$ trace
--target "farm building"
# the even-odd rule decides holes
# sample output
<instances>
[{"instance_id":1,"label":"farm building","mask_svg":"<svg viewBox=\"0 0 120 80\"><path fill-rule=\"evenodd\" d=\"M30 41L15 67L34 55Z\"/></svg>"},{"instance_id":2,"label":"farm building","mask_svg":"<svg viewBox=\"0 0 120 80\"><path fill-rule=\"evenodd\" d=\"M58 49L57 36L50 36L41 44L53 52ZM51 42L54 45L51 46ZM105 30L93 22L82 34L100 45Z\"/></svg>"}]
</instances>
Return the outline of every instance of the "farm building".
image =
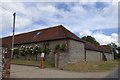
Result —
<instances>
[{"instance_id":1,"label":"farm building","mask_svg":"<svg viewBox=\"0 0 120 80\"><path fill-rule=\"evenodd\" d=\"M34 31L26 33L22 33L22 34L15 35L15 42L14 45L16 46L14 47L19 49L21 46L29 47L31 46L35 47L36 45L43 49L46 47L49 49L49 54L47 56L54 58L55 62L55 66L60 67L64 66L65 64L78 62L83 61L102 61L104 56L107 60L112 60L113 58L113 54L111 52L110 48L108 48L104 46L93 45L93 44L87 42L82 40L70 31L63 26L61 25L57 25L59 26L56 26L44 29ZM8 36L1 39L3 44L10 46L11 46L12 40L12 36ZM61 51L57 48L61 46L62 46L62 50ZM40 59L40 54L37 55L38 59L39 61ZM57 61L57 57L59 54L59 62Z\"/></svg>"}]
</instances>

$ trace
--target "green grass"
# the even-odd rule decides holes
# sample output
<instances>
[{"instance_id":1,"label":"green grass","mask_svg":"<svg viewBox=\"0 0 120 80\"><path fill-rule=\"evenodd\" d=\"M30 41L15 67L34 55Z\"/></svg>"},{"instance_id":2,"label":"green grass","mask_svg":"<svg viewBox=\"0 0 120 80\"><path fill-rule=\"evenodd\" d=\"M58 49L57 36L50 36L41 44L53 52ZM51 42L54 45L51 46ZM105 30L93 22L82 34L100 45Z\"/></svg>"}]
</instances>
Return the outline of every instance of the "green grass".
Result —
<instances>
[{"instance_id":1,"label":"green grass","mask_svg":"<svg viewBox=\"0 0 120 80\"><path fill-rule=\"evenodd\" d=\"M15 59L11 61L12 64L16 64L27 65L36 66L40 66L40 61L29 60L25 60ZM52 68L54 66L52 65L48 62L46 60L45 65L45 67L50 68Z\"/></svg>"},{"instance_id":2,"label":"green grass","mask_svg":"<svg viewBox=\"0 0 120 80\"><path fill-rule=\"evenodd\" d=\"M64 70L72 71L81 72L89 72L102 71L106 71L111 70L118 66L118 61L116 60L112 61L102 61L88 62L82 62L70 64L64 66L63 69ZM30 60L31 61L27 60L14 59L16 60L12 60L11 63L16 64L31 65L36 66L40 66L40 61L36 61ZM49 60L45 62L45 67L49 68L53 68L54 66L52 62L51 64L51 60L50 62Z\"/></svg>"},{"instance_id":3,"label":"green grass","mask_svg":"<svg viewBox=\"0 0 120 80\"><path fill-rule=\"evenodd\" d=\"M114 61L103 61L89 62L82 62L71 64L65 65L63 69L64 70L72 71L83 72L89 72L102 71L108 71L113 69L117 67L118 65L118 61L116 60Z\"/></svg>"},{"instance_id":4,"label":"green grass","mask_svg":"<svg viewBox=\"0 0 120 80\"><path fill-rule=\"evenodd\" d=\"M41 61L35 61L29 60L31 61L27 60L25 60L15 59L10 62L13 64L21 64L28 65L32 65L39 66L40 62Z\"/></svg>"}]
</instances>

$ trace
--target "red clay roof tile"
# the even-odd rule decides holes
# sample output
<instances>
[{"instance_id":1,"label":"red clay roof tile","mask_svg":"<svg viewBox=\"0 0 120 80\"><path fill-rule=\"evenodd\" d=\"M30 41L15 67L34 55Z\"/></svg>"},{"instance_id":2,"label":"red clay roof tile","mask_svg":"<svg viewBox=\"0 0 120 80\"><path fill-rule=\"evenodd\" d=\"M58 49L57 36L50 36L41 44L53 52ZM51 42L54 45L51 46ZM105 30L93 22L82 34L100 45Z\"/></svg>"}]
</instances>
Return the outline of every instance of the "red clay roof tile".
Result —
<instances>
[{"instance_id":1,"label":"red clay roof tile","mask_svg":"<svg viewBox=\"0 0 120 80\"><path fill-rule=\"evenodd\" d=\"M111 49L107 47L105 47L98 45L93 44L89 42L85 41L85 48L86 50L90 50L102 52L111 53Z\"/></svg>"},{"instance_id":2,"label":"red clay roof tile","mask_svg":"<svg viewBox=\"0 0 120 80\"><path fill-rule=\"evenodd\" d=\"M38 30L26 33L15 35L15 39L14 37L15 41L15 44L19 44L32 43L33 42L34 43L44 41L54 40L63 39L69 39L67 38L72 39L83 42L85 41L83 41L78 37L74 34L61 25L59 25L54 27ZM2 38L2 43L5 44L9 44L7 45L11 46L12 40L12 36L10 36L8 37Z\"/></svg>"}]
</instances>

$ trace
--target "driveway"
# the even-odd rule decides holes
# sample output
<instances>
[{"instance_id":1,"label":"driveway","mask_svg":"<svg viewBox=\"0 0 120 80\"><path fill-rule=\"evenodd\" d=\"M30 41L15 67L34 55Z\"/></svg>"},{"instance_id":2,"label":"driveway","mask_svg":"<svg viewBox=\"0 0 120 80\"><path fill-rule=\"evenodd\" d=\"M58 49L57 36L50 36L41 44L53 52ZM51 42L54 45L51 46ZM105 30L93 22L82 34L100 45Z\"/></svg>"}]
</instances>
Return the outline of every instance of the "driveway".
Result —
<instances>
[{"instance_id":1,"label":"driveway","mask_svg":"<svg viewBox=\"0 0 120 80\"><path fill-rule=\"evenodd\" d=\"M60 70L54 69L44 68L46 69L41 69L37 67L29 66L16 65L12 65L11 68L11 78L105 78L108 74L109 76L110 71L106 72L73 72Z\"/></svg>"}]
</instances>

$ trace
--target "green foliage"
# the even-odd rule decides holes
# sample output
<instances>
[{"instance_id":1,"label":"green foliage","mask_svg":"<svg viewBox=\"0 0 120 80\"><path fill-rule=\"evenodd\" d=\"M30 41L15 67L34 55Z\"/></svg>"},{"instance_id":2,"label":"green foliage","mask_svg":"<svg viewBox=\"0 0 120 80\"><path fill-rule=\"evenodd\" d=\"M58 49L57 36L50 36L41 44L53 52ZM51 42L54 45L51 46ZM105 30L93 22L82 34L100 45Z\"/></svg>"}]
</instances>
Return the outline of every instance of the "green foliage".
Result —
<instances>
[{"instance_id":1,"label":"green foliage","mask_svg":"<svg viewBox=\"0 0 120 80\"><path fill-rule=\"evenodd\" d=\"M58 52L60 51L60 44L58 44L57 46L56 44L55 50L53 51Z\"/></svg>"},{"instance_id":2,"label":"green foliage","mask_svg":"<svg viewBox=\"0 0 120 80\"><path fill-rule=\"evenodd\" d=\"M19 54L19 50L17 48L13 50L13 54L15 55Z\"/></svg>"},{"instance_id":3,"label":"green foliage","mask_svg":"<svg viewBox=\"0 0 120 80\"><path fill-rule=\"evenodd\" d=\"M41 53L41 48L39 46L35 46L33 50L34 54L38 54Z\"/></svg>"},{"instance_id":4,"label":"green foliage","mask_svg":"<svg viewBox=\"0 0 120 80\"><path fill-rule=\"evenodd\" d=\"M89 42L97 45L100 45L99 42L97 42L95 38L91 36L88 35L81 38L81 39Z\"/></svg>"},{"instance_id":5,"label":"green foliage","mask_svg":"<svg viewBox=\"0 0 120 80\"><path fill-rule=\"evenodd\" d=\"M28 53L29 55L28 48L27 47L23 46L21 46L19 52L21 56L25 57L26 60Z\"/></svg>"},{"instance_id":6,"label":"green foliage","mask_svg":"<svg viewBox=\"0 0 120 80\"><path fill-rule=\"evenodd\" d=\"M28 55L29 55L31 59L31 56L35 56L34 55L36 56L36 60L37 62L37 57L39 53L40 55L42 51L43 52L46 54L50 53L49 44L50 43L46 42L44 44L44 48L42 49L37 45L33 46L35 47L31 46L27 47L25 46L21 46L17 51L17 53L15 50L14 54L20 53L17 55L20 55L24 57L26 60ZM61 49L64 51L64 47L65 47L63 44Z\"/></svg>"},{"instance_id":7,"label":"green foliage","mask_svg":"<svg viewBox=\"0 0 120 80\"><path fill-rule=\"evenodd\" d=\"M49 45L48 41L47 43L46 41L44 44L45 47L48 47Z\"/></svg>"},{"instance_id":8,"label":"green foliage","mask_svg":"<svg viewBox=\"0 0 120 80\"><path fill-rule=\"evenodd\" d=\"M40 47L36 45L33 50L33 52L36 57L36 62L37 60L37 56L40 52L41 54L41 48Z\"/></svg>"},{"instance_id":9,"label":"green foliage","mask_svg":"<svg viewBox=\"0 0 120 80\"><path fill-rule=\"evenodd\" d=\"M31 45L29 48L29 55L31 55L29 56L34 55L33 48Z\"/></svg>"},{"instance_id":10,"label":"green foliage","mask_svg":"<svg viewBox=\"0 0 120 80\"><path fill-rule=\"evenodd\" d=\"M117 49L117 45L115 43L111 42L112 43L108 44L107 45L112 48Z\"/></svg>"},{"instance_id":11,"label":"green foliage","mask_svg":"<svg viewBox=\"0 0 120 80\"><path fill-rule=\"evenodd\" d=\"M14 57L15 55L18 59L19 52L19 49L15 48L17 49L13 49L13 59Z\"/></svg>"},{"instance_id":12,"label":"green foliage","mask_svg":"<svg viewBox=\"0 0 120 80\"><path fill-rule=\"evenodd\" d=\"M47 54L50 53L50 49L48 48L44 48L43 52Z\"/></svg>"},{"instance_id":13,"label":"green foliage","mask_svg":"<svg viewBox=\"0 0 120 80\"><path fill-rule=\"evenodd\" d=\"M119 58L119 54L118 52L117 54L117 49L119 53L118 46L114 43L112 42L109 44L107 45L112 48L112 52L114 55L114 59L118 59Z\"/></svg>"},{"instance_id":14,"label":"green foliage","mask_svg":"<svg viewBox=\"0 0 120 80\"><path fill-rule=\"evenodd\" d=\"M21 46L20 51L19 51L21 56L26 56L25 47L26 46Z\"/></svg>"},{"instance_id":15,"label":"green foliage","mask_svg":"<svg viewBox=\"0 0 120 80\"><path fill-rule=\"evenodd\" d=\"M29 55L30 51L29 47L27 47L26 50L26 54Z\"/></svg>"},{"instance_id":16,"label":"green foliage","mask_svg":"<svg viewBox=\"0 0 120 80\"><path fill-rule=\"evenodd\" d=\"M60 45L59 43L58 45L56 45L54 52L63 52L67 51L67 48L65 44Z\"/></svg>"},{"instance_id":17,"label":"green foliage","mask_svg":"<svg viewBox=\"0 0 120 80\"><path fill-rule=\"evenodd\" d=\"M61 47L61 51L66 51L67 49L66 45L64 44L62 44Z\"/></svg>"},{"instance_id":18,"label":"green foliage","mask_svg":"<svg viewBox=\"0 0 120 80\"><path fill-rule=\"evenodd\" d=\"M118 52L118 59L120 59L120 47L117 48Z\"/></svg>"},{"instance_id":19,"label":"green foliage","mask_svg":"<svg viewBox=\"0 0 120 80\"><path fill-rule=\"evenodd\" d=\"M50 53L49 44L50 43L46 42L45 41L44 46L43 52L47 54Z\"/></svg>"}]
</instances>

